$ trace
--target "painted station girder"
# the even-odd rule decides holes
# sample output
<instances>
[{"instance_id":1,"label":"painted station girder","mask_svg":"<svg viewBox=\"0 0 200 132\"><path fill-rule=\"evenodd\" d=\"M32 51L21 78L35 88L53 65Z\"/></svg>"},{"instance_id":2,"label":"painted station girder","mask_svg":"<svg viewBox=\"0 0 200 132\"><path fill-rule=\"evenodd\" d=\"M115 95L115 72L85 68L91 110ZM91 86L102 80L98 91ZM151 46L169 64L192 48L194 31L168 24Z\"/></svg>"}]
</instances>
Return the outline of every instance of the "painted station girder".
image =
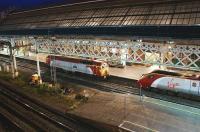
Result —
<instances>
[{"instance_id":1,"label":"painted station girder","mask_svg":"<svg viewBox=\"0 0 200 132\"><path fill-rule=\"evenodd\" d=\"M102 59L112 61L118 60L127 62L131 63L150 64L154 64L162 66L194 70L200 71L200 45L191 45L171 44L167 43L139 42L129 40L129 41L104 40L82 39L56 38L24 37L20 38L14 38L15 44L23 42L24 45L28 45L32 48L27 48L32 52L36 52L36 46L38 52L41 53L54 54L66 56L75 56L91 58Z\"/></svg>"}]
</instances>

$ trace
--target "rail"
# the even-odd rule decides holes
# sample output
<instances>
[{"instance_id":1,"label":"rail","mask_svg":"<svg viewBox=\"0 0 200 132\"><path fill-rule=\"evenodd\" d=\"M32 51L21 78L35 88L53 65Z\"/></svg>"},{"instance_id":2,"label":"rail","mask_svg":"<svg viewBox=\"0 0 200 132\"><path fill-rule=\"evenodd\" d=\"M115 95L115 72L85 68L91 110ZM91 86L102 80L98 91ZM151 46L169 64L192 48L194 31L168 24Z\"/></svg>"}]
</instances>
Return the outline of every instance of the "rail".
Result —
<instances>
[{"instance_id":1,"label":"rail","mask_svg":"<svg viewBox=\"0 0 200 132\"><path fill-rule=\"evenodd\" d=\"M0 92L4 99L5 100L1 100L2 106L6 109L10 109L8 110L15 114L13 115L18 115L19 118L31 125L34 129L44 131L48 131L50 124L52 124L52 128L55 130L72 131L88 131L90 130L101 131L94 127L95 126L90 125L86 122L80 121L81 118L76 117L71 115L65 114L50 107L41 102L35 100L20 92L15 89L13 90L12 86L10 86L4 82L0 82L1 83ZM42 125L39 122L41 120L46 120L44 121L48 123L44 123L49 127L45 128L45 125L40 126ZM30 111L32 116L28 116L25 114L29 113L30 115ZM34 117L35 121L30 120ZM14 110L13 108L14 104L16 106ZM36 119L38 119L38 122L36 122L35 123ZM7 103L6 100L10 100ZM39 121L38 117L39 118L41 119ZM17 108L20 107L22 108Z\"/></svg>"},{"instance_id":2,"label":"rail","mask_svg":"<svg viewBox=\"0 0 200 132\"><path fill-rule=\"evenodd\" d=\"M65 72L62 70L58 70L57 75L58 75L58 79L60 82L67 81L77 84L79 84L87 86L91 88L106 92L118 93L122 94L126 94L139 95L140 93L140 91L136 84L137 80L128 79L111 76L108 80L104 80L96 78L93 78L89 76L82 75L78 75L78 76L74 74L69 72ZM165 91L161 91L154 89L152 90L154 91L142 91L143 96L147 96L148 97L166 101L175 103L189 106L191 107L200 108L199 99L200 101L200 99L196 97L190 99L189 100L187 95L185 99L185 96L175 96L171 93L169 93ZM22 67L26 68L27 69L31 69L29 68L35 69L32 67L37 67L34 65L36 65L34 60L27 60L26 62L26 59L21 58L17 61L19 62L18 65L23 65ZM41 68L43 68L48 71L49 66L48 66L44 63L43 62ZM67 74L62 74L65 73Z\"/></svg>"}]
</instances>

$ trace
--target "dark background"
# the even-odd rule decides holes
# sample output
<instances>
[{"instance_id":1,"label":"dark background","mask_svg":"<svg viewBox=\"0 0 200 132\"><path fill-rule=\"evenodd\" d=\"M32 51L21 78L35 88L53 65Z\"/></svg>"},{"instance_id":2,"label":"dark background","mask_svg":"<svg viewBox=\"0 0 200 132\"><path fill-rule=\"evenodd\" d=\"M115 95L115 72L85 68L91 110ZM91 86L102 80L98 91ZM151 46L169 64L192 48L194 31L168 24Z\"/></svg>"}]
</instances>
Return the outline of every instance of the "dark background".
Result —
<instances>
[{"instance_id":1,"label":"dark background","mask_svg":"<svg viewBox=\"0 0 200 132\"><path fill-rule=\"evenodd\" d=\"M29 9L39 7L43 7L52 5L67 4L76 3L81 2L88 1L90 0L0 0L0 11L5 10L9 8L20 9Z\"/></svg>"},{"instance_id":2,"label":"dark background","mask_svg":"<svg viewBox=\"0 0 200 132\"><path fill-rule=\"evenodd\" d=\"M82 2L91 1L102 1L100 0L0 0L0 11L10 8L15 8L13 9L22 10L20 9L25 10L35 8L45 7L50 6L64 4L69 4ZM164 1L190 1L188 0L101 0L104 1L119 1L123 3L123 1L129 1L131 3L135 3L150 2L157 1L155 2L159 1L163 2Z\"/></svg>"}]
</instances>

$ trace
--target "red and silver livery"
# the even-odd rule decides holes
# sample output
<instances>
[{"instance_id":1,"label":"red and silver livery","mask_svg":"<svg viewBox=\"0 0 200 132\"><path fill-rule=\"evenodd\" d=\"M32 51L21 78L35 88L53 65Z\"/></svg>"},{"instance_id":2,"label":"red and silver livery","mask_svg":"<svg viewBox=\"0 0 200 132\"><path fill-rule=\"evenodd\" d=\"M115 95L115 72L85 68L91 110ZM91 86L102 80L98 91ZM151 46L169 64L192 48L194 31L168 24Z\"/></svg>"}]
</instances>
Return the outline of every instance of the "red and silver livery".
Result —
<instances>
[{"instance_id":1,"label":"red and silver livery","mask_svg":"<svg viewBox=\"0 0 200 132\"><path fill-rule=\"evenodd\" d=\"M154 88L168 90L172 91L185 93L195 95L200 96L200 76L195 75L191 76L184 76L181 74L173 72L158 70L156 70L152 72L147 74L143 75L138 81L139 86L143 89L147 89Z\"/></svg>"},{"instance_id":2,"label":"red and silver livery","mask_svg":"<svg viewBox=\"0 0 200 132\"><path fill-rule=\"evenodd\" d=\"M108 64L106 62L102 61L89 59L79 58L72 57L54 56L51 55L47 57L46 63L50 65L51 66L53 65L64 70L74 72L78 72L93 75L100 77L102 77L107 78L105 77L109 76L109 71Z\"/></svg>"}]
</instances>

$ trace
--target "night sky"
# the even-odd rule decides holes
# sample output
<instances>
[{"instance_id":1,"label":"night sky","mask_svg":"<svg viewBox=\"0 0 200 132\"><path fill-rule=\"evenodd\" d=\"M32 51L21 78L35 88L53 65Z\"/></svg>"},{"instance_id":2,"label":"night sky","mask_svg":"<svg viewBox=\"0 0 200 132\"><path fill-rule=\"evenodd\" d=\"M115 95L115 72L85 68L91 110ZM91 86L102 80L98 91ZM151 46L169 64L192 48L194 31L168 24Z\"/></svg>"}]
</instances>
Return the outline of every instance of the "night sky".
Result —
<instances>
[{"instance_id":1,"label":"night sky","mask_svg":"<svg viewBox=\"0 0 200 132\"><path fill-rule=\"evenodd\" d=\"M80 2L85 1L89 1L87 0L0 0L0 10L4 10L10 7L15 7L17 9L26 9L38 7L42 7L50 5L61 4L65 3L66 4Z\"/></svg>"}]
</instances>

